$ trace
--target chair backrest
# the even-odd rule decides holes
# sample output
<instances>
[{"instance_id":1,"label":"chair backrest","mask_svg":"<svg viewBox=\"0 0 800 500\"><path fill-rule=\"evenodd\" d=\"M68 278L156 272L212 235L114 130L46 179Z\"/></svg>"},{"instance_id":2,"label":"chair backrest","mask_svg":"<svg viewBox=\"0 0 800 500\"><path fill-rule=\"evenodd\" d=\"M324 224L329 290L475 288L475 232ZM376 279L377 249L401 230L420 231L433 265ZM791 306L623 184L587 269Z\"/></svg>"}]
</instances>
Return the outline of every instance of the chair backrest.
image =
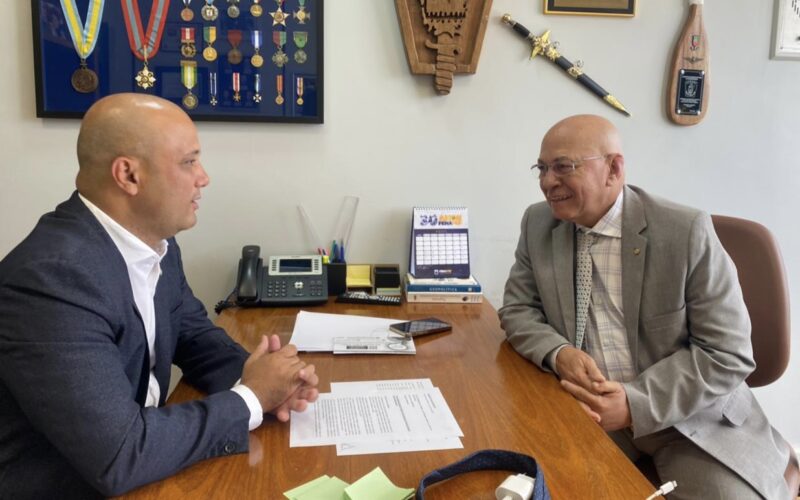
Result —
<instances>
[{"instance_id":1,"label":"chair backrest","mask_svg":"<svg viewBox=\"0 0 800 500\"><path fill-rule=\"evenodd\" d=\"M715 230L723 246L732 259L737 269L739 280L752 326L751 338L756 369L746 380L750 387L764 386L778 379L787 368L790 352L790 310L788 289L782 257L776 241L768 229L762 225L749 220L713 214L712 219Z\"/></svg>"}]
</instances>

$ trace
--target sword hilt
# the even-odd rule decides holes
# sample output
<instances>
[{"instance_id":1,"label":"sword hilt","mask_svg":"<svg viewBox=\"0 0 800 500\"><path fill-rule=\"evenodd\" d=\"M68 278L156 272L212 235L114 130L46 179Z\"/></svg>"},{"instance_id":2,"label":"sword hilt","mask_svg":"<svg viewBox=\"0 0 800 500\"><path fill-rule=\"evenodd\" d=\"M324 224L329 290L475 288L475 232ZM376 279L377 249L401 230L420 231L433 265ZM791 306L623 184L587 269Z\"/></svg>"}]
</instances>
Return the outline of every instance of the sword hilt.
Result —
<instances>
[{"instance_id":1,"label":"sword hilt","mask_svg":"<svg viewBox=\"0 0 800 500\"><path fill-rule=\"evenodd\" d=\"M515 21L513 19L510 14L504 14L502 17L502 22L509 25L515 31L523 37L527 39L532 40L533 36L531 33L526 27Z\"/></svg>"}]
</instances>

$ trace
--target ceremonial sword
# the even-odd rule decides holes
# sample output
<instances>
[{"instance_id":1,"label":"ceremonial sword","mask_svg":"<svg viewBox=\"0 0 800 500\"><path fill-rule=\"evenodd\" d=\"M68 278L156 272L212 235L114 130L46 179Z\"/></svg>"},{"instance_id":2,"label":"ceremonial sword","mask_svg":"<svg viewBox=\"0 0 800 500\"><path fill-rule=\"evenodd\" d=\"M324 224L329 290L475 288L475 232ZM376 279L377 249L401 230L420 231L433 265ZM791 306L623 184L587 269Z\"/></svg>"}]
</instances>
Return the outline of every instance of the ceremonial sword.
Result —
<instances>
[{"instance_id":1,"label":"ceremonial sword","mask_svg":"<svg viewBox=\"0 0 800 500\"><path fill-rule=\"evenodd\" d=\"M502 15L502 21L510 26L525 39L529 40L533 48L531 54L531 59L538 55L542 54L570 75L582 85L614 108L628 116L631 115L620 102L612 95L604 89L582 71L581 67L572 63L558 52L554 42L549 41L550 31L548 30L540 36L533 35L527 28L513 20L509 14Z\"/></svg>"}]
</instances>

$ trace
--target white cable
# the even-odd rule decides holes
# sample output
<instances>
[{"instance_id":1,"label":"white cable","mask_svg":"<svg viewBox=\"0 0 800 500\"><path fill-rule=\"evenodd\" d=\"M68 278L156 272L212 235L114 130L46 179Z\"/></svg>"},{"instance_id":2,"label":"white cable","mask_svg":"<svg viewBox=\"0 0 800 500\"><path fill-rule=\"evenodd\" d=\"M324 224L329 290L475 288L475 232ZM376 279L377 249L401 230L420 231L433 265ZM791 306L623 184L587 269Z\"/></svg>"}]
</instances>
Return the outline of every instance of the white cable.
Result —
<instances>
[{"instance_id":1,"label":"white cable","mask_svg":"<svg viewBox=\"0 0 800 500\"><path fill-rule=\"evenodd\" d=\"M661 495L666 495L672 492L677 486L677 481L670 481L663 484L650 496L645 500L652 500Z\"/></svg>"}]
</instances>

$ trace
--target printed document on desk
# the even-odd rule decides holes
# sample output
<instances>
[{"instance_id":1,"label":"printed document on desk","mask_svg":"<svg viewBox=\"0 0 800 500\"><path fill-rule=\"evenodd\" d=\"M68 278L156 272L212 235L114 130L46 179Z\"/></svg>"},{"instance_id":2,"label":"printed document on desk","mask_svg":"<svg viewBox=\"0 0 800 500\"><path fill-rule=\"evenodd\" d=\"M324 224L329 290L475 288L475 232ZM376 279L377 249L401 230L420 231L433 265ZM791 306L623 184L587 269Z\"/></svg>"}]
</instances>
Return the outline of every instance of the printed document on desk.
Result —
<instances>
[{"instance_id":1,"label":"printed document on desk","mask_svg":"<svg viewBox=\"0 0 800 500\"><path fill-rule=\"evenodd\" d=\"M332 352L334 347L334 337L361 337L386 338L397 338L389 329L390 325L404 320L349 315L318 313L300 311L297 315L293 332L289 342L295 345L299 351L314 352ZM414 346L412 342L409 346L412 350Z\"/></svg>"},{"instance_id":2,"label":"printed document on desk","mask_svg":"<svg viewBox=\"0 0 800 500\"><path fill-rule=\"evenodd\" d=\"M314 446L357 443L372 443L416 440L429 449L430 444L424 441L445 438L457 438L464 435L438 388L377 390L364 392L362 388L321 394L316 402L309 405L306 411L301 413L292 412L290 435L290 447ZM407 449L410 444L404 443Z\"/></svg>"},{"instance_id":3,"label":"printed document on desk","mask_svg":"<svg viewBox=\"0 0 800 500\"><path fill-rule=\"evenodd\" d=\"M371 454L452 449L463 449L463 445L459 436L448 436L450 437L426 438L394 439L375 441L349 441L337 443L337 456ZM433 389L434 387L430 379L401 379L397 380L387 380L352 382L331 382L331 392L342 394L361 394L371 392L406 391Z\"/></svg>"}]
</instances>

